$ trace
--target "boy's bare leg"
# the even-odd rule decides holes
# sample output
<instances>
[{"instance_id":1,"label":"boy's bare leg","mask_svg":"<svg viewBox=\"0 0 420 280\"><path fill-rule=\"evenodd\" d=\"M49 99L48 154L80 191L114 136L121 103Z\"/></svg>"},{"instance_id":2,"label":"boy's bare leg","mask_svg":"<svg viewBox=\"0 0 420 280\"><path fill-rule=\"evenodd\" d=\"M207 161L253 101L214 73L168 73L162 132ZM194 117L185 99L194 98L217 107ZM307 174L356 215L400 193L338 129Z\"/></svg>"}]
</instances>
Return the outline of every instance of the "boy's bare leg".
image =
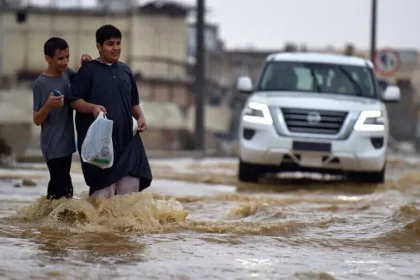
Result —
<instances>
[{"instance_id":1,"label":"boy's bare leg","mask_svg":"<svg viewBox=\"0 0 420 280\"><path fill-rule=\"evenodd\" d=\"M90 196L94 197L104 197L109 198L115 195L116 188L116 184L114 184L110 186L96 191Z\"/></svg>"},{"instance_id":2,"label":"boy's bare leg","mask_svg":"<svg viewBox=\"0 0 420 280\"><path fill-rule=\"evenodd\" d=\"M116 183L116 194L119 195L131 194L139 191L140 181L140 179L138 178L133 177L129 176L125 176Z\"/></svg>"}]
</instances>

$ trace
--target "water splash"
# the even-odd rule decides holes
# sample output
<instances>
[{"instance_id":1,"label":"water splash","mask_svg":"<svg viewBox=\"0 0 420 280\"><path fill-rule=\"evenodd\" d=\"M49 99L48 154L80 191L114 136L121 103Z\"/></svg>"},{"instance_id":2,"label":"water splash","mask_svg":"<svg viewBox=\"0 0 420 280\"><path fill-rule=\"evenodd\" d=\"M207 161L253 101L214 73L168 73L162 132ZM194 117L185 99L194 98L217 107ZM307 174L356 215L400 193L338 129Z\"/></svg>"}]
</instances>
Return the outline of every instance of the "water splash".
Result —
<instances>
[{"instance_id":1,"label":"water splash","mask_svg":"<svg viewBox=\"0 0 420 280\"><path fill-rule=\"evenodd\" d=\"M184 209L181 203L172 198L165 200L156 200L152 194L148 193L136 193L136 194L121 196L116 196L109 199L101 198L87 198L67 200L65 199L50 201L44 196L39 197L36 201L29 205L19 209L13 219L33 223L38 223L44 226L61 227L67 227L74 231L103 231L116 230L125 232L129 231L140 232L159 232L163 230L166 225L185 221L188 214Z\"/></svg>"}]
</instances>

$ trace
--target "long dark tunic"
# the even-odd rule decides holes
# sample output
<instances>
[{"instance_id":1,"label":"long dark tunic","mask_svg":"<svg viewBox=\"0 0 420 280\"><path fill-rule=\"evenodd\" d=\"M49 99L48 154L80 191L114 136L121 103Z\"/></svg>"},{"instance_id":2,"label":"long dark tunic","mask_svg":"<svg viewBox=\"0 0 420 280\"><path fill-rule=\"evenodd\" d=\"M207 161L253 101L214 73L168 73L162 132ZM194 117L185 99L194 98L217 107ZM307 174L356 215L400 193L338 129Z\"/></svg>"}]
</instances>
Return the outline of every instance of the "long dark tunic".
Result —
<instances>
[{"instance_id":1,"label":"long dark tunic","mask_svg":"<svg viewBox=\"0 0 420 280\"><path fill-rule=\"evenodd\" d=\"M97 190L107 187L115 183L125 176L131 176L140 178L140 185L139 190L141 191L150 186L152 179L152 175L149 163L142 140L138 132L133 137L133 130L132 107L139 104L139 96L137 87L130 69L126 64L120 62L110 65L94 60L81 67L71 83L70 96L71 100L83 99L90 103L104 106L107 111L107 118L114 121L113 128L114 163L112 167L108 169L102 169L82 161L82 169L86 183L90 188L90 194ZM93 114L86 114L76 113L75 121L77 134L79 155L88 129L94 120Z\"/></svg>"}]
</instances>

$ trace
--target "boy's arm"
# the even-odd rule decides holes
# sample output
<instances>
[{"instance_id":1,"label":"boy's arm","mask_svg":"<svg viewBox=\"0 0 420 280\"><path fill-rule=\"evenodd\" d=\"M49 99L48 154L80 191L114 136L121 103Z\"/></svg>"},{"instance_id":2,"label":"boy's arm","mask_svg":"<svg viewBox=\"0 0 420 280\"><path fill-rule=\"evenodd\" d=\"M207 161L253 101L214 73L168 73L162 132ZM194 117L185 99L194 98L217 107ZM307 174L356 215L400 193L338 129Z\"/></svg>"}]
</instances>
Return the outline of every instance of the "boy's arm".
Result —
<instances>
[{"instance_id":1,"label":"boy's arm","mask_svg":"<svg viewBox=\"0 0 420 280\"><path fill-rule=\"evenodd\" d=\"M144 119L144 115L142 110L140 106L141 105L136 105L132 107L132 115L136 120L140 120L138 119L142 118Z\"/></svg>"},{"instance_id":2,"label":"boy's arm","mask_svg":"<svg viewBox=\"0 0 420 280\"><path fill-rule=\"evenodd\" d=\"M131 85L131 103L132 111L132 115L137 121L140 117L144 117L144 116L141 109L139 105L140 101L139 98L139 94L137 86L137 84L131 72L131 70L129 73Z\"/></svg>"},{"instance_id":3,"label":"boy's arm","mask_svg":"<svg viewBox=\"0 0 420 280\"><path fill-rule=\"evenodd\" d=\"M92 57L91 56L87 54L83 54L80 61L81 65L82 66L87 63L91 61L92 59ZM71 83L73 79L77 73L69 67L68 67L66 71L66 72L69 77Z\"/></svg>"},{"instance_id":4,"label":"boy's arm","mask_svg":"<svg viewBox=\"0 0 420 280\"><path fill-rule=\"evenodd\" d=\"M33 91L33 120L34 124L38 126L43 124L47 118L51 109L55 107L61 107L63 104L63 96L57 97L52 94L54 93L50 93L50 95L47 100L43 105L42 102L42 94L41 90L39 86L35 85Z\"/></svg>"},{"instance_id":5,"label":"boy's arm","mask_svg":"<svg viewBox=\"0 0 420 280\"><path fill-rule=\"evenodd\" d=\"M93 114L95 118L96 117L97 117L100 112L102 112L106 115L106 111L105 107L91 103L87 102L86 101L82 99L77 99L79 100L72 101L71 105L73 109L80 113L85 114Z\"/></svg>"},{"instance_id":6,"label":"boy's arm","mask_svg":"<svg viewBox=\"0 0 420 280\"><path fill-rule=\"evenodd\" d=\"M101 111L106 114L106 109L102 106L87 102L86 100L89 95L89 92L91 88L92 78L89 71L87 70L86 66L82 66L74 77L70 87L68 99L70 100L72 108L78 112L84 114L92 114L96 117Z\"/></svg>"},{"instance_id":7,"label":"boy's arm","mask_svg":"<svg viewBox=\"0 0 420 280\"><path fill-rule=\"evenodd\" d=\"M138 122L138 126L137 130L141 132L146 131L147 127L146 121L142 110L140 106L139 95L137 84L134 79L134 78L131 74L130 76L132 87L131 97L132 115L137 121Z\"/></svg>"},{"instance_id":8,"label":"boy's arm","mask_svg":"<svg viewBox=\"0 0 420 280\"><path fill-rule=\"evenodd\" d=\"M88 62L92 60L92 57L91 56L87 54L83 54L81 57L81 61L79 62L81 62L81 66Z\"/></svg>"},{"instance_id":9,"label":"boy's arm","mask_svg":"<svg viewBox=\"0 0 420 280\"><path fill-rule=\"evenodd\" d=\"M44 107L43 105L39 111L34 111L33 116L33 121L35 125L39 126L43 124L47 118L49 114L51 108L45 104Z\"/></svg>"}]
</instances>

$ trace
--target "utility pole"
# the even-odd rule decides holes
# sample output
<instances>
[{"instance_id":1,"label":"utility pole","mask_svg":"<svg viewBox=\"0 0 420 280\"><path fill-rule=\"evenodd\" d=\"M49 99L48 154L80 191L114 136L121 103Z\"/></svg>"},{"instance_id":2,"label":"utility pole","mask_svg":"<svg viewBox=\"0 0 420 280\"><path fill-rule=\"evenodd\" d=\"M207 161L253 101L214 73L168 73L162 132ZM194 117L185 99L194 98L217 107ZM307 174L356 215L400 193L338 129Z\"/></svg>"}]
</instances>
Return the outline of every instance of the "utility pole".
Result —
<instances>
[{"instance_id":1,"label":"utility pole","mask_svg":"<svg viewBox=\"0 0 420 280\"><path fill-rule=\"evenodd\" d=\"M4 45L4 37L5 31L3 17L3 13L5 12L0 11L0 81L3 77L3 67L4 61L3 63ZM0 9L3 9L3 5L6 5L6 3L5 3L0 0ZM1 80L0 83L1 85Z\"/></svg>"},{"instance_id":2,"label":"utility pole","mask_svg":"<svg viewBox=\"0 0 420 280\"><path fill-rule=\"evenodd\" d=\"M375 54L376 50L376 46L377 26L377 0L371 0L371 34L370 42L371 40L370 55L371 61L375 60L374 59Z\"/></svg>"},{"instance_id":3,"label":"utility pole","mask_svg":"<svg viewBox=\"0 0 420 280\"><path fill-rule=\"evenodd\" d=\"M204 33L205 28L204 23L205 0L197 0L196 19L196 49L195 72L195 85L194 89L195 97L195 146L196 150L202 151L203 155L205 151L205 138L204 115L205 105L204 107L205 99L205 56Z\"/></svg>"},{"instance_id":4,"label":"utility pole","mask_svg":"<svg viewBox=\"0 0 420 280\"><path fill-rule=\"evenodd\" d=\"M30 32L28 24L28 14L27 12L30 4L29 0L27 0L25 4L25 7L23 12L24 22L23 20L24 28L23 32L24 38L24 44L23 48L24 50L23 65L23 69L24 71L28 71L29 69L29 62L30 42Z\"/></svg>"}]
</instances>

